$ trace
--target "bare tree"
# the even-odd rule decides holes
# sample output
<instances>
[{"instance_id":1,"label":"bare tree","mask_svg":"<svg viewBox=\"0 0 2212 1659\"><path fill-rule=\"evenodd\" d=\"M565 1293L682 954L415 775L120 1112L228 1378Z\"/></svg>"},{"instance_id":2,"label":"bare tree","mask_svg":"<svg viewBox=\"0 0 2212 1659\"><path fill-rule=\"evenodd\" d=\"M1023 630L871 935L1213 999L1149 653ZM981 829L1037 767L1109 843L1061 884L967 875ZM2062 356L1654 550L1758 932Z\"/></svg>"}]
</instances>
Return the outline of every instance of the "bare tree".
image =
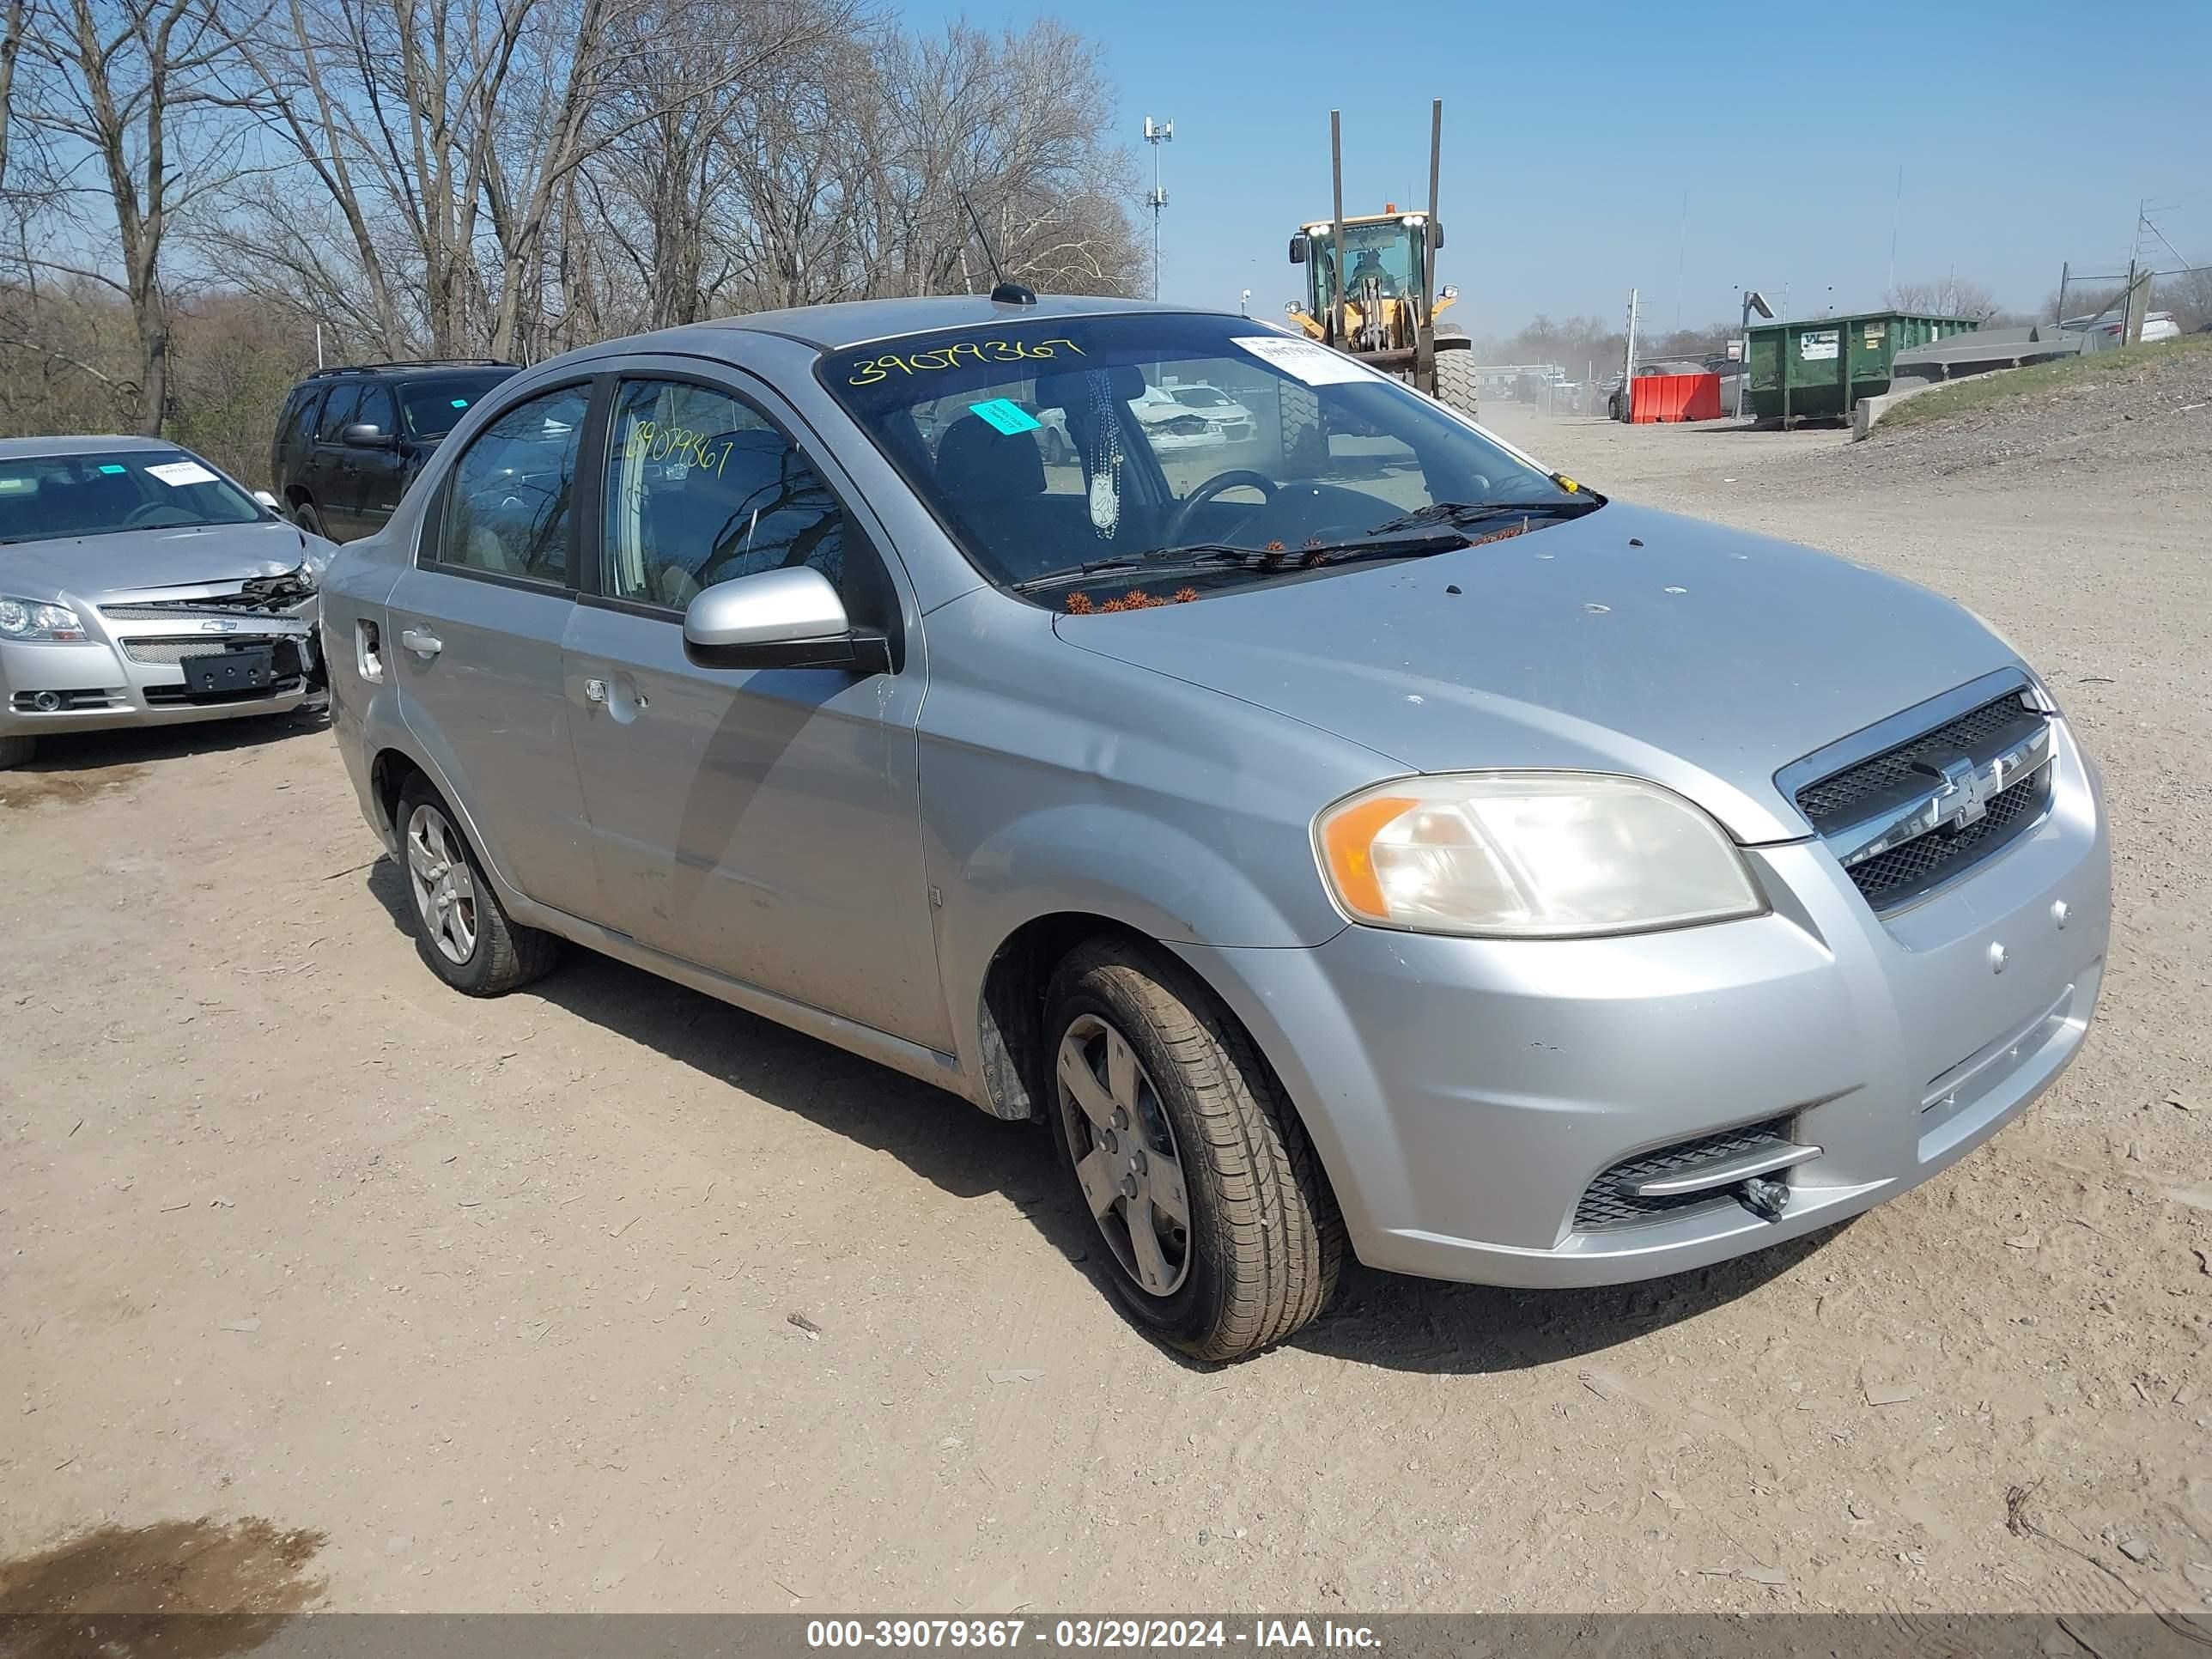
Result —
<instances>
[{"instance_id":1,"label":"bare tree","mask_svg":"<svg viewBox=\"0 0 2212 1659\"><path fill-rule=\"evenodd\" d=\"M1885 297L1885 303L1895 310L1930 315L1964 318L1984 322L1998 316L2000 309L1992 289L1984 283L1952 273L1937 281L1895 284Z\"/></svg>"},{"instance_id":2,"label":"bare tree","mask_svg":"<svg viewBox=\"0 0 2212 1659\"><path fill-rule=\"evenodd\" d=\"M127 299L137 338L136 423L141 433L159 434L167 412L170 363L170 305L163 284L163 249L176 217L200 198L234 182L239 174L239 100L224 82L233 36L210 0L36 0L25 50L43 66L43 100L32 119L81 152L96 185L70 179L74 198L96 204L81 217L112 232L119 278L96 266L38 257L33 264L106 283Z\"/></svg>"}]
</instances>

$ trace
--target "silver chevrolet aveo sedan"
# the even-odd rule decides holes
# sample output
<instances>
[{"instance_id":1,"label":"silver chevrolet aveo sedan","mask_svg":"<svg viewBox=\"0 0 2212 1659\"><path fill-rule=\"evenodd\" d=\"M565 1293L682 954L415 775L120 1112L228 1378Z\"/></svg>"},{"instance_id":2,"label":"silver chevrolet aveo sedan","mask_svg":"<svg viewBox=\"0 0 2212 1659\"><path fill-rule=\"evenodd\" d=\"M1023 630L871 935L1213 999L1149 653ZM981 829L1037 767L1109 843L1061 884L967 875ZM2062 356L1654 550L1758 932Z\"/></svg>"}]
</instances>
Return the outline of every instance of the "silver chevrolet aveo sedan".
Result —
<instances>
[{"instance_id":1,"label":"silver chevrolet aveo sedan","mask_svg":"<svg viewBox=\"0 0 2212 1659\"><path fill-rule=\"evenodd\" d=\"M2097 995L2109 927L2109 858L2096 775L2043 685L2006 641L1957 604L1832 556L1605 499L1386 377L1259 322L1124 301L1022 298L868 302L736 319L599 345L519 374L471 411L384 532L345 549L324 584L335 729L368 816L403 861L426 962L455 988L489 995L526 983L571 939L931 1081L1007 1120L1043 1119L1105 1245L1103 1278L1137 1324L1194 1355L1225 1360L1284 1340L1326 1307L1346 1252L1389 1271L1526 1286L1592 1285L1692 1269L1835 1223L1934 1175L2018 1115L2077 1053ZM1216 387L1254 416L1247 433L1137 416L1180 386Z\"/></svg>"}]
</instances>

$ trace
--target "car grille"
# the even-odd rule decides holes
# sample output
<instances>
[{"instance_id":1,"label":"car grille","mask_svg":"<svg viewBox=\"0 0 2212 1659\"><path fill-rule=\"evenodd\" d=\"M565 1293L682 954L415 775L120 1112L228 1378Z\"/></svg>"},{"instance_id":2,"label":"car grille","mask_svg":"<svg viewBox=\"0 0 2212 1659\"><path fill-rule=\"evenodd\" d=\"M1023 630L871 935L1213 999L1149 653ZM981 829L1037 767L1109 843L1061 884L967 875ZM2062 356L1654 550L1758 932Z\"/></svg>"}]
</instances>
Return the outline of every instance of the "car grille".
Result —
<instances>
[{"instance_id":1,"label":"car grille","mask_svg":"<svg viewBox=\"0 0 2212 1659\"><path fill-rule=\"evenodd\" d=\"M1608 1168L1589 1184L1577 1206L1573 1225L1577 1231L1600 1231L1653 1220L1694 1208L1733 1203L1732 1189L1723 1188L1665 1195L1638 1196L1627 1189L1638 1182L1678 1172L1695 1165L1788 1143L1791 1119L1785 1115L1686 1140L1638 1155Z\"/></svg>"},{"instance_id":2,"label":"car grille","mask_svg":"<svg viewBox=\"0 0 2212 1659\"><path fill-rule=\"evenodd\" d=\"M1815 830L1826 836L1920 794L1940 774L1943 763L1963 757L1978 763L2014 744L2046 722L2044 715L2027 704L2019 692L2009 692L1913 738L1797 790L1795 801ZM1875 910L1894 908L1995 854L2037 823L2048 803L2051 770L2047 763L1987 799L1984 816L1971 824L1945 825L1849 866L1846 873Z\"/></svg>"},{"instance_id":3,"label":"car grille","mask_svg":"<svg viewBox=\"0 0 2212 1659\"><path fill-rule=\"evenodd\" d=\"M2042 718L2022 703L2018 694L2008 694L1906 743L1799 790L1796 803L1816 829L1823 830L1848 821L1858 810L1879 796L1918 781L1914 763L1938 754L1971 753L2014 725L2023 725Z\"/></svg>"},{"instance_id":4,"label":"car grille","mask_svg":"<svg viewBox=\"0 0 2212 1659\"><path fill-rule=\"evenodd\" d=\"M1921 892L1976 863L2007 844L2040 816L2048 794L2049 770L2047 766L1990 798L1984 818L1962 829L1932 833L1852 866L1850 872L1856 885L1880 908L1906 894Z\"/></svg>"},{"instance_id":5,"label":"car grille","mask_svg":"<svg viewBox=\"0 0 2212 1659\"><path fill-rule=\"evenodd\" d=\"M290 635L202 635L179 638L126 638L119 642L125 654L134 661L152 665L178 665L189 658L217 655L232 647L271 646L294 638Z\"/></svg>"}]
</instances>

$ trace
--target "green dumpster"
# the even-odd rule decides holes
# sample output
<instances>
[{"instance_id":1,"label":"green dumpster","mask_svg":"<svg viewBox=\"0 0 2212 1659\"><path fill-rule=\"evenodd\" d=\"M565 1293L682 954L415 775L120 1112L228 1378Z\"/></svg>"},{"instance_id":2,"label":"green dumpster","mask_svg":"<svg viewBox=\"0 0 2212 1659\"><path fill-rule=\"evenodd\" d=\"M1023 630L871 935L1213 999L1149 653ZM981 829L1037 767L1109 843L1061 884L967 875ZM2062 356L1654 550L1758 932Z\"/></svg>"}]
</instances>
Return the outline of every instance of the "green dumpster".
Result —
<instances>
[{"instance_id":1,"label":"green dumpster","mask_svg":"<svg viewBox=\"0 0 2212 1659\"><path fill-rule=\"evenodd\" d=\"M1760 420L1794 422L1805 418L1848 419L1856 401L1889 391L1892 362L1896 352L1979 327L1975 319L1887 311L1755 325L1749 331L1749 392L1753 413Z\"/></svg>"}]
</instances>

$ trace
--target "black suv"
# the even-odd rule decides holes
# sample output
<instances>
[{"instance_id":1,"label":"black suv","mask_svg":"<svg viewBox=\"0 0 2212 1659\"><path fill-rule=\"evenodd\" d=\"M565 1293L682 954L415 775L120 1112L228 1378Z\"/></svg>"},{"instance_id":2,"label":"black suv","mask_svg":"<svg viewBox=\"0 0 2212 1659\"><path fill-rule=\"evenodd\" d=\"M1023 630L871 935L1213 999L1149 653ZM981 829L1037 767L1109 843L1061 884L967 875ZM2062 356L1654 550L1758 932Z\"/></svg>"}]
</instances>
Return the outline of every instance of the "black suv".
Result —
<instances>
[{"instance_id":1,"label":"black suv","mask_svg":"<svg viewBox=\"0 0 2212 1659\"><path fill-rule=\"evenodd\" d=\"M468 408L520 367L489 359L365 364L316 370L291 391L280 415L270 454L271 489L289 514L304 528L342 543L381 529L418 470Z\"/></svg>"}]
</instances>

